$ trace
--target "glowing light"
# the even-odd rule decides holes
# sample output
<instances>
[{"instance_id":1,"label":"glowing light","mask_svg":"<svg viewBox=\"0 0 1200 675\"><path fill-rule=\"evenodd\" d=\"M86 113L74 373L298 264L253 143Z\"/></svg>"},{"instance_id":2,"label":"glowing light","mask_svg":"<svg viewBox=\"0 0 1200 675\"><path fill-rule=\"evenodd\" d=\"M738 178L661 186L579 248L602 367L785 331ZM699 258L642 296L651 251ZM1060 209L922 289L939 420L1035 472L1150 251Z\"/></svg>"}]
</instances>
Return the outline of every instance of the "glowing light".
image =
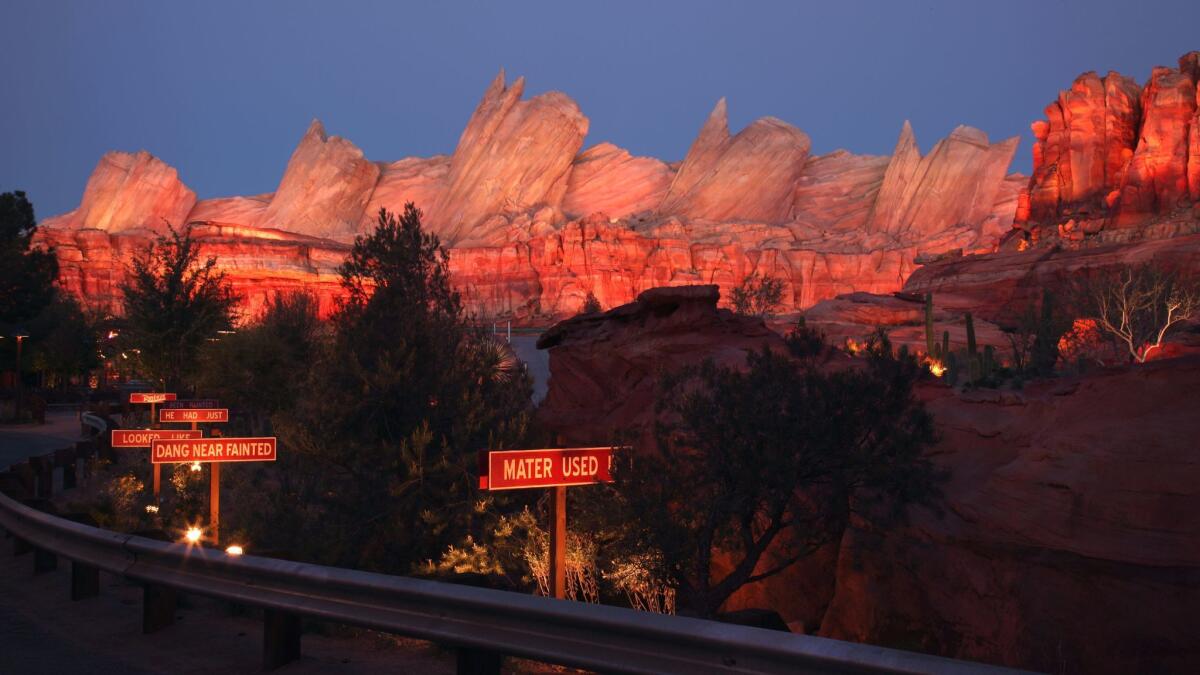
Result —
<instances>
[{"instance_id":1,"label":"glowing light","mask_svg":"<svg viewBox=\"0 0 1200 675\"><path fill-rule=\"evenodd\" d=\"M846 338L845 349L849 354L854 355L858 354L862 349L862 345L852 338Z\"/></svg>"},{"instance_id":2,"label":"glowing light","mask_svg":"<svg viewBox=\"0 0 1200 675\"><path fill-rule=\"evenodd\" d=\"M244 552L243 547L239 545L234 544L229 546L225 549L226 554L233 556L241 556Z\"/></svg>"},{"instance_id":3,"label":"glowing light","mask_svg":"<svg viewBox=\"0 0 1200 675\"><path fill-rule=\"evenodd\" d=\"M159 512L159 506L150 504L152 505L146 505L145 508L146 513L154 514Z\"/></svg>"},{"instance_id":4,"label":"glowing light","mask_svg":"<svg viewBox=\"0 0 1200 675\"><path fill-rule=\"evenodd\" d=\"M936 377L942 377L946 371L946 367L942 363L935 361L930 361L928 365L930 372Z\"/></svg>"},{"instance_id":5,"label":"glowing light","mask_svg":"<svg viewBox=\"0 0 1200 675\"><path fill-rule=\"evenodd\" d=\"M116 338L119 334L118 332L114 330L110 330L107 335L107 339L111 340L112 339Z\"/></svg>"},{"instance_id":6,"label":"glowing light","mask_svg":"<svg viewBox=\"0 0 1200 675\"><path fill-rule=\"evenodd\" d=\"M190 527L186 530L185 539L191 544L195 544L199 542L202 536L202 530L198 527Z\"/></svg>"},{"instance_id":7,"label":"glowing light","mask_svg":"<svg viewBox=\"0 0 1200 675\"><path fill-rule=\"evenodd\" d=\"M198 462L193 462L190 466L191 471L195 472L199 472L202 468L200 463Z\"/></svg>"}]
</instances>

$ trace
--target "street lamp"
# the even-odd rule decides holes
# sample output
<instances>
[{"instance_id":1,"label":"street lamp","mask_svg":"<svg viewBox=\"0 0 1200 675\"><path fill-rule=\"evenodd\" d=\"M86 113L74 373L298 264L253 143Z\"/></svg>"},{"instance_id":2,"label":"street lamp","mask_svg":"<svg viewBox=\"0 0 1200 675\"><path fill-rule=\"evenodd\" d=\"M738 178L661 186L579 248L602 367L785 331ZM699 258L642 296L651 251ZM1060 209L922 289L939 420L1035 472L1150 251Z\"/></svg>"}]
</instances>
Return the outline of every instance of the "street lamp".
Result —
<instances>
[{"instance_id":1,"label":"street lamp","mask_svg":"<svg viewBox=\"0 0 1200 675\"><path fill-rule=\"evenodd\" d=\"M14 406L14 421L20 421L20 410L22 395L21 358L23 340L28 337L27 333L23 330L19 328L14 330L13 337L17 340L16 359L16 396Z\"/></svg>"}]
</instances>

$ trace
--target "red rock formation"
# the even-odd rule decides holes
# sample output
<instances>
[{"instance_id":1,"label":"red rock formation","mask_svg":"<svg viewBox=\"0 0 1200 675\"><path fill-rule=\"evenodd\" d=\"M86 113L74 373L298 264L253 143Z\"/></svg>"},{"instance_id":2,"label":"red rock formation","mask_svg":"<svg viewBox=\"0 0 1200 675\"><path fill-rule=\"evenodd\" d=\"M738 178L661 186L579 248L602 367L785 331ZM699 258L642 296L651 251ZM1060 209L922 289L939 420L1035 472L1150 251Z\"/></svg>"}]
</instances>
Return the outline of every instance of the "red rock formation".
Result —
<instances>
[{"instance_id":1,"label":"red rock formation","mask_svg":"<svg viewBox=\"0 0 1200 675\"><path fill-rule=\"evenodd\" d=\"M1120 241L1198 231L1197 218L1187 213L1191 202L1200 201L1200 132L1197 127L1200 92L1200 51L1180 57L1178 68L1155 68L1146 86L1140 89L1134 80L1110 71L1102 80L1094 73L1085 73L1046 110L1046 120L1031 125L1037 141L1033 149L1034 171L1018 212L1017 225L1043 239L1081 245L1106 241ZM1163 219L1174 219L1174 225L1161 227Z\"/></svg>"},{"instance_id":2,"label":"red rock formation","mask_svg":"<svg viewBox=\"0 0 1200 675\"><path fill-rule=\"evenodd\" d=\"M77 229L93 229L108 232L120 232L136 230L164 231L167 225L182 226L196 201L195 193L179 180L176 170L143 150L135 154L111 152L103 156L90 177L79 207L75 211L42 221L47 228Z\"/></svg>"},{"instance_id":3,"label":"red rock formation","mask_svg":"<svg viewBox=\"0 0 1200 675\"><path fill-rule=\"evenodd\" d=\"M652 211L661 203L674 176L674 171L663 161L648 157L634 157L627 151L609 143L601 143L586 150L575 158L561 210L569 217L581 217L601 212L612 218L624 218Z\"/></svg>"},{"instance_id":4,"label":"red rock formation","mask_svg":"<svg viewBox=\"0 0 1200 675\"><path fill-rule=\"evenodd\" d=\"M1071 282L1082 274L1120 266L1150 262L1177 269L1200 270L1200 235L1188 235L1171 238L1146 240L1133 244L1109 244L1077 249L1033 249L1023 252L1005 252L943 260L920 267L906 281L903 291L914 294L935 293L938 307L959 312L970 311L983 318L997 320L1003 318L1006 308L1023 306L1039 300L1044 288L1057 291L1061 300L1067 294Z\"/></svg>"},{"instance_id":5,"label":"red rock formation","mask_svg":"<svg viewBox=\"0 0 1200 675\"><path fill-rule=\"evenodd\" d=\"M942 514L913 507L908 524L880 531L853 526L840 542L778 576L737 593L726 608L769 607L781 613L791 626L827 636L1051 672L1190 672L1200 654L1191 617L1200 602L1200 472L1192 450L1200 423L1193 411L1200 385L1200 358L1186 357L1142 366L1026 385L1023 391L979 391L963 395L936 384L921 388L941 439L927 456L948 473ZM610 442L614 430L634 429L643 444L653 415L652 394L657 371L697 363L709 356L737 366L749 349L779 343L757 324L716 309L712 289L662 289L609 313L570 319L545 334L538 346L549 349L551 377L542 415L570 443ZM897 321L906 321L913 309L898 299L887 310Z\"/></svg>"},{"instance_id":6,"label":"red rock formation","mask_svg":"<svg viewBox=\"0 0 1200 675\"><path fill-rule=\"evenodd\" d=\"M961 127L922 158L907 125L895 158L861 156L842 151L809 159L807 135L778 120L762 118L731 137L722 100L709 118L677 172L661 160L634 156L608 143L579 152L589 123L572 101L558 92L522 100L523 80L506 87L502 72L488 89L468 123L453 155L371 163L347 140L329 136L315 121L299 144L275 193L195 201L170 168L148 155L105 160L89 182L80 210L42 223L39 241L59 246L65 285L91 303L118 310L116 288L134 251L149 244L152 229L162 218L220 228L205 244L249 304L309 279L323 294L345 244L372 228L380 207L399 212L409 200L425 211L424 224L450 245L453 280L474 314L536 324L576 313L590 291L607 307L630 302L641 292L656 286L714 283L730 289L752 273L782 278L785 310L795 310L844 292L898 290L921 252L993 250L1011 222L1017 176L1004 177L1013 141L990 145L982 132ZM141 238L108 239L87 233L90 229L142 231Z\"/></svg>"},{"instance_id":7,"label":"red rock formation","mask_svg":"<svg viewBox=\"0 0 1200 675\"><path fill-rule=\"evenodd\" d=\"M808 135L775 117L757 120L731 138L729 132L725 99L721 99L708 118L684 160L659 209L661 213L691 219L723 222L744 221L773 223L786 221L790 211L790 202L811 146Z\"/></svg>"},{"instance_id":8,"label":"red rock formation","mask_svg":"<svg viewBox=\"0 0 1200 675\"><path fill-rule=\"evenodd\" d=\"M642 435L652 432L646 413L651 410L660 373L711 358L724 365L737 366L744 364L747 352L765 347L780 348L783 340L759 319L741 316L717 307L719 288L714 285L651 289L640 294L636 301L601 314L582 315L557 324L538 339L537 348L549 350L551 373L548 396L538 413L544 423L567 443L610 443L612 432L633 427Z\"/></svg>"},{"instance_id":9,"label":"red rock formation","mask_svg":"<svg viewBox=\"0 0 1200 675\"><path fill-rule=\"evenodd\" d=\"M955 129L948 138L940 141L926 157L921 157L910 125L906 122L881 186L868 226L868 230L886 233L908 241L924 239L929 233L950 229L963 224L981 225L992 212L1006 172L1018 143L1015 137L994 145L989 144L987 135L978 130L961 126Z\"/></svg>"},{"instance_id":10,"label":"red rock formation","mask_svg":"<svg viewBox=\"0 0 1200 675\"><path fill-rule=\"evenodd\" d=\"M487 91L463 132L451 161L446 183L437 205L430 214L430 222L448 244L455 246L480 245L502 245L507 241L509 216L545 206L559 208L565 193L572 164L588 131L588 121L571 98L554 91L523 102L524 77L506 88L502 70Z\"/></svg>"},{"instance_id":11,"label":"red rock formation","mask_svg":"<svg viewBox=\"0 0 1200 675\"><path fill-rule=\"evenodd\" d=\"M311 236L350 242L358 232L366 205L379 178L380 168L363 157L363 152L347 140L336 136L328 137L320 121L314 120L291 157L279 186L261 220L244 224L288 231Z\"/></svg>"}]
</instances>

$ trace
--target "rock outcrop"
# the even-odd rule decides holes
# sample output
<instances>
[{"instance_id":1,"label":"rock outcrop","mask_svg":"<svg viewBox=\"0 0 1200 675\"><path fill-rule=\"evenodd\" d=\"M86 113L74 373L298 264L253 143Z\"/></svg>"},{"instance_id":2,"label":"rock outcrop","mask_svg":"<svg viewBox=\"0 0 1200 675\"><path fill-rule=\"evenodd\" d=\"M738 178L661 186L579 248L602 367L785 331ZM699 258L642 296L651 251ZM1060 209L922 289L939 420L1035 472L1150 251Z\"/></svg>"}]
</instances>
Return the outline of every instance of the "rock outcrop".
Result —
<instances>
[{"instance_id":1,"label":"rock outcrop","mask_svg":"<svg viewBox=\"0 0 1200 675\"><path fill-rule=\"evenodd\" d=\"M362 151L349 141L336 136L329 137L320 121L314 119L290 159L283 177L260 221L246 224L346 242L351 241L359 231L359 225L380 173L380 168L364 157Z\"/></svg>"},{"instance_id":2,"label":"rock outcrop","mask_svg":"<svg viewBox=\"0 0 1200 675\"><path fill-rule=\"evenodd\" d=\"M946 250L992 251L1011 227L1021 175L1004 176L1016 139L991 145L982 132L962 126L923 157L907 124L893 157L856 155L843 150L810 158L808 136L776 118L759 119L731 136L724 101L719 102L678 167L604 143L581 151L589 123L572 100L557 91L523 100L523 79L507 85L502 72L489 86L451 155L373 163L348 140L328 135L319 121L312 124L295 150L277 190L265 195L196 200L170 167L147 154L106 156L89 182L79 210L44 222L37 237L59 251L64 285L91 304L119 309L118 286L129 260L167 222L196 224L204 246L253 308L277 291L311 285L325 295L338 258L356 236L372 230L380 208L398 212L411 200L424 212L423 224L451 248L452 280L475 315L540 325L577 312L590 292L607 307L628 303L650 287L712 283L729 290L754 273L784 281L783 311L794 311L845 292L896 292L922 259ZM97 236L94 230L128 237Z\"/></svg>"},{"instance_id":3,"label":"rock outcrop","mask_svg":"<svg viewBox=\"0 0 1200 675\"><path fill-rule=\"evenodd\" d=\"M667 164L655 158L632 156L629 152L610 143L601 143L586 150L576 158L572 167L562 210L567 217L582 217L601 212L611 218L620 219L651 212L662 202L675 174Z\"/></svg>"},{"instance_id":4,"label":"rock outcrop","mask_svg":"<svg viewBox=\"0 0 1200 675\"><path fill-rule=\"evenodd\" d=\"M138 230L165 232L167 225L182 227L196 202L196 194L180 181L176 170L145 151L134 154L119 152L109 152L103 156L90 177L79 206L75 211L45 220L42 224L49 228L77 230L98 230L106 232L122 232Z\"/></svg>"},{"instance_id":5,"label":"rock outcrop","mask_svg":"<svg viewBox=\"0 0 1200 675\"><path fill-rule=\"evenodd\" d=\"M445 242L451 246L502 245L508 241L507 225L512 217L540 207L559 208L566 191L571 168L588 130L588 122L574 102L564 94L552 92L523 101L524 77L506 87L502 70L486 92L463 132L451 160L446 182L430 220Z\"/></svg>"},{"instance_id":6,"label":"rock outcrop","mask_svg":"<svg viewBox=\"0 0 1200 675\"><path fill-rule=\"evenodd\" d=\"M759 319L736 315L726 309L718 309L719 288L714 285L655 288L641 293L635 301L604 313L578 316L555 325L538 339L537 348L549 350L551 367L550 392L538 414L551 431L568 443L608 443L612 431L635 429L637 434L648 435L652 430L644 413L652 408L659 377L662 373L711 358L723 365L744 365L747 352L765 347L780 348L783 340Z\"/></svg>"},{"instance_id":7,"label":"rock outcrop","mask_svg":"<svg viewBox=\"0 0 1200 675\"><path fill-rule=\"evenodd\" d=\"M1200 201L1200 129L1200 51L1181 56L1177 68L1156 67L1143 88L1130 78L1111 71L1101 79L1095 72L1084 73L1045 110L1046 118L1031 125L1036 141L1033 150L1034 171L1016 217L1025 242L1064 243L1075 247L1107 242L1155 238L1200 231L1194 205Z\"/></svg>"},{"instance_id":8,"label":"rock outcrop","mask_svg":"<svg viewBox=\"0 0 1200 675\"><path fill-rule=\"evenodd\" d=\"M730 137L725 99L720 99L687 154L659 209L661 213L686 219L725 222L741 221L775 223L786 221L798 179L807 159L811 144L807 134L776 118L765 118L755 121L734 136Z\"/></svg>"},{"instance_id":9,"label":"rock outcrop","mask_svg":"<svg viewBox=\"0 0 1200 675\"><path fill-rule=\"evenodd\" d=\"M725 608L768 607L780 613L792 627L825 636L1051 672L1191 672L1200 653L1191 616L1200 602L1200 465L1193 450L1200 420L1193 412L1200 389L1200 357L1186 357L1028 385L1021 391L979 391L963 394L934 383L918 390L931 412L940 439L927 455L947 476L942 513L912 507L907 524L888 529L852 526L840 541L780 575L739 591ZM712 287L653 290L631 305L563 322L545 334L538 346L549 349L550 382L542 413L566 442L609 443L614 429L634 430L642 443L653 420L653 389L658 373L712 357L736 367L750 350L779 343L778 338L763 334L762 324L717 309ZM913 315L914 304L897 299L876 305L875 315L903 323Z\"/></svg>"}]
</instances>

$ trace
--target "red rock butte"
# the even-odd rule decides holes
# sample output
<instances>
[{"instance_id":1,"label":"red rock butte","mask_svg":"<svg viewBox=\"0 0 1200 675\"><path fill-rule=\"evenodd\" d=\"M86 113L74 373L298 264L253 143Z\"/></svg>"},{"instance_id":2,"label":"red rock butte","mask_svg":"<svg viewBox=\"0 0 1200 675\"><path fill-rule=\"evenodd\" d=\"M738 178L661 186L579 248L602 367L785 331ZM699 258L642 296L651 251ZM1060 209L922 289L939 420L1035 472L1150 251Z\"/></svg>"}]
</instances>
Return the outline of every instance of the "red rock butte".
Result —
<instances>
[{"instance_id":1,"label":"red rock butte","mask_svg":"<svg viewBox=\"0 0 1200 675\"><path fill-rule=\"evenodd\" d=\"M106 153L90 176L78 209L42 221L36 239L59 255L62 285L91 305L117 310L120 284L133 257L170 225L190 225L205 254L216 256L251 318L275 292L307 289L328 313L342 294L336 270L356 236L371 232L380 207L399 212L411 200L424 212L424 223L449 247L452 278L470 311L483 319L508 318L523 324L546 324L578 312L590 292L607 308L628 303L650 287L713 284L726 291L752 274L783 279L785 310L800 310L853 290L884 294L899 290L919 265L942 257L1036 247L1049 243L1080 246L1195 233L1200 197L1199 51L1181 57L1178 68L1156 68L1144 88L1117 73L1083 75L1046 110L1048 121L1035 123L1034 177L1007 173L1019 139L991 142L984 132L961 125L923 156L907 121L890 156L857 155L844 150L812 157L808 135L784 121L764 117L731 134L724 98L716 104L682 162L638 157L606 141L584 148L589 122L571 98L556 91L525 99L523 78L508 85L502 70L483 95L451 155L372 162L350 140L328 135L318 120L305 131L274 193L198 200L172 167L147 153Z\"/></svg>"}]
</instances>

